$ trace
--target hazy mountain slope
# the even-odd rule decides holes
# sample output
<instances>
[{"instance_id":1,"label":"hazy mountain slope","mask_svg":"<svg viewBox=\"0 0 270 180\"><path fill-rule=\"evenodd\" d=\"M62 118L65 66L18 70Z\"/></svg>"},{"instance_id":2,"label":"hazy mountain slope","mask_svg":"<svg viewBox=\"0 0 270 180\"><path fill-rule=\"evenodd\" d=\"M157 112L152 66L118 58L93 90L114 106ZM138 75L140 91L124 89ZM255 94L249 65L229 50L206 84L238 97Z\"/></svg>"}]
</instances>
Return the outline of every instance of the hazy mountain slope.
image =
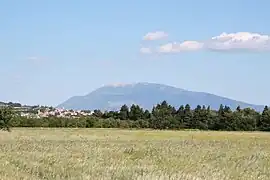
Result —
<instances>
[{"instance_id":1,"label":"hazy mountain slope","mask_svg":"<svg viewBox=\"0 0 270 180\"><path fill-rule=\"evenodd\" d=\"M261 111L264 106L250 104L211 94L202 92L195 92L169 86L160 84L150 83L138 83L136 84L123 85L113 86L105 86L98 89L84 96L76 96L69 99L63 103L57 106L59 107L69 109L87 109L94 110L92 109L111 110L118 110L121 105L125 104L130 105L134 103L139 105L145 108L150 109L156 104L162 102L160 101L166 100L170 104L176 107L178 107L183 104L189 104L193 107L196 107L198 104L203 105L210 105L212 109L219 109L220 104L227 105L234 109L239 105L243 108L246 107L251 107L257 110Z\"/></svg>"}]
</instances>

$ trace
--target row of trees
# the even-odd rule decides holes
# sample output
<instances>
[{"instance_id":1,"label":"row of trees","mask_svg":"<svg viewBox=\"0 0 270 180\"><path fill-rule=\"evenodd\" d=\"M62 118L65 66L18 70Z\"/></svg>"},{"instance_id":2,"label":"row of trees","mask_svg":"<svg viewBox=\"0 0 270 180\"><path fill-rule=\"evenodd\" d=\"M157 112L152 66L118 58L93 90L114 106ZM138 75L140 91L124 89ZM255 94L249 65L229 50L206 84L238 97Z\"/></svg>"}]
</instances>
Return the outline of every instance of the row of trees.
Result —
<instances>
[{"instance_id":1,"label":"row of trees","mask_svg":"<svg viewBox=\"0 0 270 180\"><path fill-rule=\"evenodd\" d=\"M165 100L162 103L158 104L150 111L144 109L137 105L133 105L129 108L127 105L123 105L119 111L110 111L102 112L99 110L95 110L91 116L85 117L79 117L75 119L50 117L38 119L27 118L18 116L5 118L8 113L1 113L0 120L5 119L10 119L10 121L6 121L11 127L69 127L92 128L141 128L164 129L172 129L176 130L181 129L217 130L236 131L270 131L270 111L266 105L264 109L262 113L261 113L249 108L242 109L238 106L236 110L232 110L227 106L220 105L219 110L213 110L209 107L198 105L195 109L191 109L190 105L181 105L178 109L168 104ZM0 127L8 127L8 125L0 125Z\"/></svg>"}]
</instances>

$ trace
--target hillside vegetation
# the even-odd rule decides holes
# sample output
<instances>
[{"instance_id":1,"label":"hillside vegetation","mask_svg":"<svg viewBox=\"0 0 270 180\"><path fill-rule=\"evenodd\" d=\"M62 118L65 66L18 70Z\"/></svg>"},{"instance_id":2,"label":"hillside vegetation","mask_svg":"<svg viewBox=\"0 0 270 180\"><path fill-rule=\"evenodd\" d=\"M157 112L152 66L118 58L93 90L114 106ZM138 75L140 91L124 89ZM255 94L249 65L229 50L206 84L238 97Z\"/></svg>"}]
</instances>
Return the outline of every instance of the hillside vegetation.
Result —
<instances>
[{"instance_id":1,"label":"hillside vegetation","mask_svg":"<svg viewBox=\"0 0 270 180\"><path fill-rule=\"evenodd\" d=\"M95 110L91 115L83 116L79 116L72 118L59 118L54 116L42 118L32 118L22 117L18 115L11 118L4 118L6 117L3 113L0 120L5 119L8 124L4 126L5 123L0 124L0 127L68 127L91 128L140 128L163 129L172 129L176 130L183 129L217 130L236 131L270 131L270 111L266 105L262 113L256 111L252 109L248 108L241 109L241 107L237 107L235 111L226 106L220 105L219 110L212 110L209 106L207 107L198 105L195 109L191 109L190 105L181 106L177 109L169 104L165 101L162 102L153 107L152 111L145 110L137 105L133 105L129 108L127 105L123 105L119 111L107 111L103 112L99 110ZM0 112L4 112L1 108Z\"/></svg>"}]
</instances>

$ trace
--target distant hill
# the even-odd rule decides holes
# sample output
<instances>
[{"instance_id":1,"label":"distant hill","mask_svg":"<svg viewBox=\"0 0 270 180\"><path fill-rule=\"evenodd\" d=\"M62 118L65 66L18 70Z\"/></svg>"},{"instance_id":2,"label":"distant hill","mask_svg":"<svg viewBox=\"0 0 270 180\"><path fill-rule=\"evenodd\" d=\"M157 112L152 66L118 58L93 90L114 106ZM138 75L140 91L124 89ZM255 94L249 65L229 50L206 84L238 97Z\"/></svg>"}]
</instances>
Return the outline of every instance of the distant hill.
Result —
<instances>
[{"instance_id":1,"label":"distant hill","mask_svg":"<svg viewBox=\"0 0 270 180\"><path fill-rule=\"evenodd\" d=\"M249 104L244 102L238 101L223 97L208 93L202 92L195 92L161 84L151 83L135 83L137 84L117 85L110 85L101 87L90 93L84 96L76 96L72 97L66 101L56 107L60 108L71 109L77 110L84 109L95 110L93 109L108 110L118 110L124 104L130 105L133 104L137 104L146 109L151 110L153 106L162 101L165 100L170 104L178 108L181 105L190 104L192 108L196 107L198 105L210 105L212 109L218 109L221 104L226 105L234 109L240 104L241 108L250 107L258 111L262 111L264 107L263 105L257 105Z\"/></svg>"},{"instance_id":2,"label":"distant hill","mask_svg":"<svg viewBox=\"0 0 270 180\"><path fill-rule=\"evenodd\" d=\"M21 107L22 105L19 103L8 102L8 103L0 101L0 106L4 107L5 106L17 107Z\"/></svg>"},{"instance_id":3,"label":"distant hill","mask_svg":"<svg viewBox=\"0 0 270 180\"><path fill-rule=\"evenodd\" d=\"M0 107L4 107L7 106L6 103L0 101Z\"/></svg>"},{"instance_id":4,"label":"distant hill","mask_svg":"<svg viewBox=\"0 0 270 180\"><path fill-rule=\"evenodd\" d=\"M33 105L35 106L27 105L23 105L20 103L14 102L16 103L12 102L4 102L0 101L0 107L11 107L16 109L18 110L22 109L20 110L34 109L43 108L47 106L41 106Z\"/></svg>"}]
</instances>

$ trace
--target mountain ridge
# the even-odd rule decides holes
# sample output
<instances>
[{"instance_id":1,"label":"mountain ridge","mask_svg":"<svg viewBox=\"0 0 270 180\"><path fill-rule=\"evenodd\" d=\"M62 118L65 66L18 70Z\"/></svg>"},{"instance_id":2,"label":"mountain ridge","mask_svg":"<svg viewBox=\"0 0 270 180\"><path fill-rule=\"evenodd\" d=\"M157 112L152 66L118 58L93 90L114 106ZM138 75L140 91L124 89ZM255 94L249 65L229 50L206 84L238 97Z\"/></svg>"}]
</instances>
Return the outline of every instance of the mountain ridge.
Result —
<instances>
[{"instance_id":1,"label":"mountain ridge","mask_svg":"<svg viewBox=\"0 0 270 180\"><path fill-rule=\"evenodd\" d=\"M220 104L227 105L234 109L239 105L243 108L248 107L252 108L259 111L262 111L264 107L263 105L257 105L235 100L228 98L205 92L200 92L188 90L168 85L154 83L141 82L137 83L126 84L122 83L107 85L105 85L85 95L79 96L74 96L62 103L56 107L68 109L88 109L92 110L96 109L105 110L118 110L124 104L130 105L133 104L137 104L146 109L152 109L153 106L162 101L165 100L170 104L178 108L181 105L190 104L193 109L198 105L210 105L212 109L219 109Z\"/></svg>"}]
</instances>

